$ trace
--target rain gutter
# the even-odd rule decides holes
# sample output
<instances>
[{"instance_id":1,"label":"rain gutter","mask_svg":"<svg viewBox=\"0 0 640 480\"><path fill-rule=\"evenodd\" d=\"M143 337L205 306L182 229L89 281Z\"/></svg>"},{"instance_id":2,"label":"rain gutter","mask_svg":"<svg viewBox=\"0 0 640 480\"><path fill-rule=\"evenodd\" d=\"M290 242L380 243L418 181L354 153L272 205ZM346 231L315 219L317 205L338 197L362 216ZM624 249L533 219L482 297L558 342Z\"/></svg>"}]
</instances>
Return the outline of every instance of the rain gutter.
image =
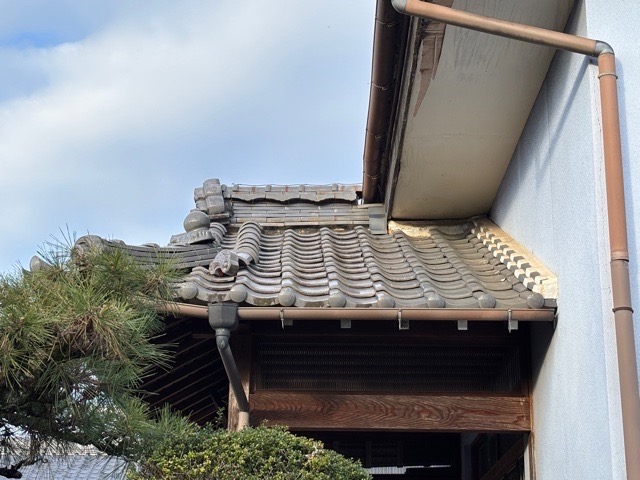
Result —
<instances>
[{"instance_id":1,"label":"rain gutter","mask_svg":"<svg viewBox=\"0 0 640 480\"><path fill-rule=\"evenodd\" d=\"M553 322L555 315L555 309L498 309L422 308L314 308L280 307L237 307L237 316L239 320L254 321L280 321L284 320L307 321L345 320L362 321L394 321L400 318L410 321L456 321L465 320L473 322L519 321L532 322ZM209 318L209 307L180 303L169 303L159 309L161 313L200 318Z\"/></svg>"},{"instance_id":2,"label":"rain gutter","mask_svg":"<svg viewBox=\"0 0 640 480\"><path fill-rule=\"evenodd\" d=\"M378 1L376 11L370 93L363 159L363 203L375 203L380 197L380 182L382 178L382 158L388 136L389 120L393 105L396 90L395 79L396 65L400 59L390 62L389 58L393 57L395 51L400 51L399 44L406 35L401 35L407 23L403 22L404 17L396 12L388 1Z\"/></svg>"},{"instance_id":3,"label":"rain gutter","mask_svg":"<svg viewBox=\"0 0 640 480\"><path fill-rule=\"evenodd\" d=\"M640 403L629 272L629 254L625 208L624 187L617 91L614 50L606 43L601 41L469 13L438 5L417 0L392 0L393 7L400 13L517 40L551 47L597 58L599 73L603 143L610 246L610 261L614 318L616 334L627 479L640 480Z\"/></svg>"}]
</instances>

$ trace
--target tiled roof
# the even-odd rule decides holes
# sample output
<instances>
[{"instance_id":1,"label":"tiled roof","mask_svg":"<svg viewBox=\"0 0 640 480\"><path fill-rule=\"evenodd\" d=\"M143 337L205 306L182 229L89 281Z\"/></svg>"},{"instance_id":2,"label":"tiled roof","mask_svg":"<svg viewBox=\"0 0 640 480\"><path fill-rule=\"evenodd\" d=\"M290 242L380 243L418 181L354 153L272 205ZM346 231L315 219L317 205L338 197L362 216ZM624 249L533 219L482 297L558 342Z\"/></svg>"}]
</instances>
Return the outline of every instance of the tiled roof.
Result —
<instances>
[{"instance_id":1,"label":"tiled roof","mask_svg":"<svg viewBox=\"0 0 640 480\"><path fill-rule=\"evenodd\" d=\"M242 305L296 307L501 308L534 308L555 307L556 277L486 217L449 222L389 223L389 231L381 208L362 208L357 203L358 186L333 185L319 186L294 186L226 187L213 178L195 191L196 208L184 220L185 233L174 235L168 248L155 245L133 246L89 236L78 240L78 247L97 242L115 248L124 248L142 262L154 262L164 257L176 258L178 266L186 271L186 277L176 290L180 300L194 303L235 302Z\"/></svg>"},{"instance_id":2,"label":"tiled roof","mask_svg":"<svg viewBox=\"0 0 640 480\"><path fill-rule=\"evenodd\" d=\"M351 229L332 229L324 227L312 230L268 231L253 223L253 238L259 245L259 255L252 261L237 260L235 268L225 273L220 266L235 252L241 252L242 234L226 234L221 245L222 253L209 267L197 266L190 271L180 291L184 299L190 300L196 298L205 302L231 301L259 306L344 307L515 308L536 308L555 305L551 290L543 288L555 281L550 273L526 263L526 258L512 252L520 251L516 244L506 245L499 241L499 229L489 226L489 221L483 219L479 221L421 227L420 236L412 236L399 229L385 235L374 235L361 225Z\"/></svg>"},{"instance_id":3,"label":"tiled roof","mask_svg":"<svg viewBox=\"0 0 640 480\"><path fill-rule=\"evenodd\" d=\"M44 461L22 467L19 471L22 475L22 480L92 480L121 479L125 477L126 462L121 458L107 455L91 446L84 446L73 444L67 447L69 451L65 454L59 453L48 454L44 457ZM2 457L2 460L9 463L14 463L14 459Z\"/></svg>"},{"instance_id":4,"label":"tiled roof","mask_svg":"<svg viewBox=\"0 0 640 480\"><path fill-rule=\"evenodd\" d=\"M234 184L229 187L223 186L223 197L237 200L252 201L263 199L278 201L305 200L317 203L328 200L332 201L337 200L342 200L350 202L357 200L358 194L361 190L360 184L341 184L336 183L328 185L310 185L306 184L292 185L262 185L258 186L250 185L242 185ZM200 190L196 189L194 196L198 196ZM215 182L215 178L206 182ZM204 194L205 188L203 185L202 193Z\"/></svg>"},{"instance_id":5,"label":"tiled roof","mask_svg":"<svg viewBox=\"0 0 640 480\"><path fill-rule=\"evenodd\" d=\"M310 185L271 185L251 186L234 184L229 186L220 183L218 179L210 179L194 190L194 198L196 209L207 214L211 221L237 227L250 220L275 227L294 226L339 226L369 225L369 210L376 205L359 205L357 201L361 185L350 184Z\"/></svg>"},{"instance_id":6,"label":"tiled roof","mask_svg":"<svg viewBox=\"0 0 640 480\"><path fill-rule=\"evenodd\" d=\"M110 248L116 248L123 249L141 263L156 263L168 259L172 259L175 263L176 268L181 269L191 269L200 265L209 265L220 251L220 244L214 242L203 244L180 245L163 247L155 244L148 244L140 246L132 245L128 245L121 241L117 240L107 240L97 236L89 235L80 238L76 241L74 249L77 254L84 249L90 248L94 246L106 246Z\"/></svg>"},{"instance_id":7,"label":"tiled roof","mask_svg":"<svg viewBox=\"0 0 640 480\"><path fill-rule=\"evenodd\" d=\"M125 462L121 459L104 455L68 455L66 456L54 456L47 458L46 463L39 463L21 468L22 480L94 480L117 479L124 478L124 472Z\"/></svg>"},{"instance_id":8,"label":"tiled roof","mask_svg":"<svg viewBox=\"0 0 640 480\"><path fill-rule=\"evenodd\" d=\"M311 204L301 202L290 204L261 203L245 204L235 201L233 223L239 225L247 221L254 221L262 223L268 223L275 227L290 226L300 226L369 225L369 210L356 205L339 203Z\"/></svg>"}]
</instances>

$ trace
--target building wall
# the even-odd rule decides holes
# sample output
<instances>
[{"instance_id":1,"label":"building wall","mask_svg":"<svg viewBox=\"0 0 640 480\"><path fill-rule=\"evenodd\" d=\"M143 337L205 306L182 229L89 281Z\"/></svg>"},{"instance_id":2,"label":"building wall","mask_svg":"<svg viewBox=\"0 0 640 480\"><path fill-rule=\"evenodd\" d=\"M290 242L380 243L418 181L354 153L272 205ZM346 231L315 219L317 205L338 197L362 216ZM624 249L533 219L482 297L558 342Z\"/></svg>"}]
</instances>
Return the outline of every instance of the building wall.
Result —
<instances>
[{"instance_id":1,"label":"building wall","mask_svg":"<svg viewBox=\"0 0 640 480\"><path fill-rule=\"evenodd\" d=\"M600 134L597 65L580 55L557 52L490 213L493 220L527 248L558 275L559 287L559 314L556 330L537 325L532 334L534 369L533 412L537 479L624 479L624 459L613 316L611 311L608 244ZM636 1L579 0L567 31L606 41L614 47L618 58L623 150L625 160L633 300L636 309L640 311L640 288L638 280L638 240L640 233L640 63L635 36L639 28L640 4ZM640 330L636 313L636 344L640 345Z\"/></svg>"}]
</instances>

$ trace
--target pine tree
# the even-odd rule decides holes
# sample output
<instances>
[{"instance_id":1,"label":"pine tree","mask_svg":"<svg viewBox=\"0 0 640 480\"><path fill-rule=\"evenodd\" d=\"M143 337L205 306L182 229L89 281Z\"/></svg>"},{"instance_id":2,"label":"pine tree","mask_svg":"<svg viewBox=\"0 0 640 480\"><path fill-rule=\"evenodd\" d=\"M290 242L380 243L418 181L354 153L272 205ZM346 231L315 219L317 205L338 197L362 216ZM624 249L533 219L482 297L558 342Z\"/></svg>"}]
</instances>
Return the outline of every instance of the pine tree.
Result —
<instances>
[{"instance_id":1,"label":"pine tree","mask_svg":"<svg viewBox=\"0 0 640 480\"><path fill-rule=\"evenodd\" d=\"M136 391L152 366L166 364L168 359L162 346L152 341L161 331L162 322L155 312L157 304L170 300L172 283L177 280L177 273L169 262L153 262L141 266L120 250L95 248L73 251L53 243L46 251L38 269L0 276L0 454L14 460L11 466L0 465L0 475L19 479L19 467L37 462L51 449L59 450L72 442L84 445L92 445L109 454L135 459L142 456L146 443L140 440L153 435L154 429L168 427L167 422L160 426Z\"/></svg>"},{"instance_id":2,"label":"pine tree","mask_svg":"<svg viewBox=\"0 0 640 480\"><path fill-rule=\"evenodd\" d=\"M160 411L151 411L141 399L138 388L154 366L169 364L168 353L157 340L162 331L162 320L156 313L160 304L172 300L172 287L180 278L170 262L157 259L141 265L118 248L63 249L62 255L57 244L44 254L48 261L35 262L39 268L0 277L0 461L11 458L12 465L0 464L0 477L21 478L20 468L40 461L50 452L58 453L75 444L91 445L108 454L129 460L128 478L138 480L155 478L174 479L255 479L278 478L361 480L371 478L358 464L322 447L320 443L292 435L282 429L248 429L242 432L226 432L213 425L199 426L163 407Z\"/></svg>"}]
</instances>

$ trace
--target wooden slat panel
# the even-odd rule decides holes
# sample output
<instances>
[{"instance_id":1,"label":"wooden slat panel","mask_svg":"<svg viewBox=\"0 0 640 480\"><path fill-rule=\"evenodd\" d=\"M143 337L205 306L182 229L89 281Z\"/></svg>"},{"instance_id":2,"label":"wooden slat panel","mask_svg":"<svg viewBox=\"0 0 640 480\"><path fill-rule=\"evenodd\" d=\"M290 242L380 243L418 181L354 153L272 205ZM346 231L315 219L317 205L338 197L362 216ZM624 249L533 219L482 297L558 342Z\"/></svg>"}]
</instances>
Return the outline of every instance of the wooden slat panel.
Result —
<instances>
[{"instance_id":1,"label":"wooden slat panel","mask_svg":"<svg viewBox=\"0 0 640 480\"><path fill-rule=\"evenodd\" d=\"M493 396L394 395L342 394L306 393L256 391L251 397L251 424L256 425L264 422L287 425L293 430L370 431L437 431L456 432L467 431L490 432L527 431L531 430L530 401L528 397Z\"/></svg>"}]
</instances>

